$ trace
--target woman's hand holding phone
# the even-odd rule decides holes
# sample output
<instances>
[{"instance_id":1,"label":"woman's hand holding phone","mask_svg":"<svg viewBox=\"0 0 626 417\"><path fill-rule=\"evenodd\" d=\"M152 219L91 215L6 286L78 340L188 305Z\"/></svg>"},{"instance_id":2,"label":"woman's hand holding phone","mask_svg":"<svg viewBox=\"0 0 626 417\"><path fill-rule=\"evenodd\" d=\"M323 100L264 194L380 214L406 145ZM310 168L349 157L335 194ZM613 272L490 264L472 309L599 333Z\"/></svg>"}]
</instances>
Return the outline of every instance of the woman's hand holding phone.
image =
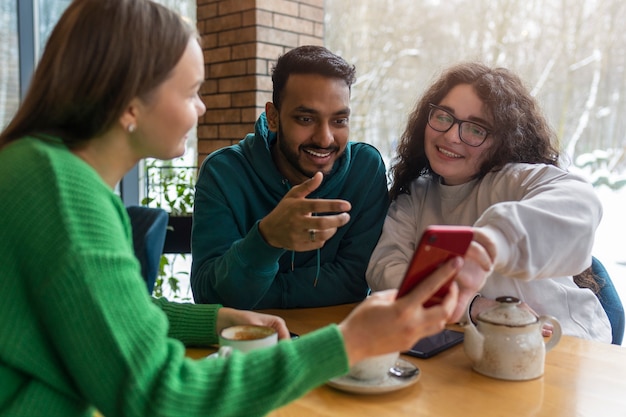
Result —
<instances>
[{"instance_id":1,"label":"woman's hand holding phone","mask_svg":"<svg viewBox=\"0 0 626 417\"><path fill-rule=\"evenodd\" d=\"M398 299L407 293L416 285L423 280L435 270L443 263L456 256L464 256L473 239L473 228L466 226L450 226L434 225L426 228L421 237L398 292ZM440 303L449 289L452 279L424 303L424 307L428 307Z\"/></svg>"},{"instance_id":2,"label":"woman's hand holding phone","mask_svg":"<svg viewBox=\"0 0 626 417\"><path fill-rule=\"evenodd\" d=\"M425 229L417 248L398 291L398 298L402 297L444 262L456 256L463 256L464 262L462 269L453 277L459 287L459 300L450 321L455 322L462 318L469 302L482 287L493 268L493 261L496 255L496 248L489 236L480 229L466 226L433 225ZM423 304L427 307L438 304L446 294L452 281L452 279Z\"/></svg>"},{"instance_id":3,"label":"woman's hand holding phone","mask_svg":"<svg viewBox=\"0 0 626 417\"><path fill-rule=\"evenodd\" d=\"M464 257L465 263L455 278L459 288L459 300L455 312L453 313L451 322L457 322L462 319L469 303L475 295L484 285L487 279L493 270L496 253L496 249L486 235L482 234L478 228L474 228L474 239L468 248Z\"/></svg>"},{"instance_id":4,"label":"woman's hand holding phone","mask_svg":"<svg viewBox=\"0 0 626 417\"><path fill-rule=\"evenodd\" d=\"M458 256L442 265L402 297L397 299L397 290L390 290L375 292L361 303L338 325L343 335L346 351L351 365L365 358L386 353L407 351L414 345L416 340L438 333L444 328L457 303L458 287L454 282L440 304L427 308L423 304L440 288L458 273L464 261Z\"/></svg>"}]
</instances>

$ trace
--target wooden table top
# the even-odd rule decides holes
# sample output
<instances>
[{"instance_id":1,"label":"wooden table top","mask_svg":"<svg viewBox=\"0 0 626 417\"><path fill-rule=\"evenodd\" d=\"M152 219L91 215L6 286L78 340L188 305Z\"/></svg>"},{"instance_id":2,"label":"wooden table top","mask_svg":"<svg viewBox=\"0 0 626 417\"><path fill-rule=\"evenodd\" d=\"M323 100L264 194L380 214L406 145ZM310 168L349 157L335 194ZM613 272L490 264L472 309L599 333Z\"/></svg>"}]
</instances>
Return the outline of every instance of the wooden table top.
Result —
<instances>
[{"instance_id":1,"label":"wooden table top","mask_svg":"<svg viewBox=\"0 0 626 417\"><path fill-rule=\"evenodd\" d=\"M398 416L447 416L480 417L501 416L589 417L626 416L626 348L618 346L588 341L564 335L557 346L547 353L544 376L534 380L521 382L503 381L486 377L472 371L469 359L465 356L462 345L458 345L429 359L420 359L407 356L401 356L421 369L421 376L417 383L393 392L366 395L348 393L323 385L295 401L271 413L272 417L341 416L381 417ZM314 309L268 310L263 312L279 315L285 319L290 330L299 334L304 334L330 323L339 323L355 305L341 305ZM190 357L204 357L213 350L188 348L187 353Z\"/></svg>"}]
</instances>

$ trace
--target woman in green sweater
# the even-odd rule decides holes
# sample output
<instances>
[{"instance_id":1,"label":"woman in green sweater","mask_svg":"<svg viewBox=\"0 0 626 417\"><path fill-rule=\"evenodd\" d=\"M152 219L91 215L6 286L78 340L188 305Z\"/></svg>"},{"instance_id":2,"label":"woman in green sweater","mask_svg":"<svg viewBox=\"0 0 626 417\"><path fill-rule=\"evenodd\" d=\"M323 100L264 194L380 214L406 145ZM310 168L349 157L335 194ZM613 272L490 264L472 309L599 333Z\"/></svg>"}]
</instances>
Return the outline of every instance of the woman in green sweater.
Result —
<instances>
[{"instance_id":1,"label":"woman in green sweater","mask_svg":"<svg viewBox=\"0 0 626 417\"><path fill-rule=\"evenodd\" d=\"M185 136L206 110L197 93L204 80L203 54L194 30L170 10L146 0L75 0L63 15L50 38L23 104L0 138L0 335L0 415L92 416L96 408L106 416L156 415L263 415L336 376L346 373L350 365L369 356L408 349L417 339L439 331L450 317L458 298L456 285L442 305L424 310L421 303L460 268L461 258L447 263L409 295L394 302L395 291L382 292L365 300L341 324L328 326L292 341L281 318L213 305L178 304L148 297L132 247L130 223L122 202L113 190L118 182L142 157L173 158L184 153ZM212 360L192 360L185 357L185 345L216 344L218 330L234 323L254 323L275 326L282 340L274 347Z\"/></svg>"}]
</instances>

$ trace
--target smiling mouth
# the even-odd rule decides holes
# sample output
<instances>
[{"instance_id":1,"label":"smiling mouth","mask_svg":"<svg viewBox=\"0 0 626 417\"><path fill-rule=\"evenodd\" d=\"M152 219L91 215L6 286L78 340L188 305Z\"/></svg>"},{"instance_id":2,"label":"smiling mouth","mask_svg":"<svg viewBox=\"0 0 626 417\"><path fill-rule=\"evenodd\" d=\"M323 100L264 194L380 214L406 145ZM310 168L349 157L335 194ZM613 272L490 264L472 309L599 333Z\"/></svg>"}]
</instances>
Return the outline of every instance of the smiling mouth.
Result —
<instances>
[{"instance_id":1,"label":"smiling mouth","mask_svg":"<svg viewBox=\"0 0 626 417\"><path fill-rule=\"evenodd\" d=\"M436 147L439 152L446 156L450 158L463 158L463 156L449 151L444 149L440 147Z\"/></svg>"},{"instance_id":2,"label":"smiling mouth","mask_svg":"<svg viewBox=\"0 0 626 417\"><path fill-rule=\"evenodd\" d=\"M330 156L332 152L332 151L321 152L317 152L310 149L303 149L303 151L315 157L320 158L325 158Z\"/></svg>"}]
</instances>

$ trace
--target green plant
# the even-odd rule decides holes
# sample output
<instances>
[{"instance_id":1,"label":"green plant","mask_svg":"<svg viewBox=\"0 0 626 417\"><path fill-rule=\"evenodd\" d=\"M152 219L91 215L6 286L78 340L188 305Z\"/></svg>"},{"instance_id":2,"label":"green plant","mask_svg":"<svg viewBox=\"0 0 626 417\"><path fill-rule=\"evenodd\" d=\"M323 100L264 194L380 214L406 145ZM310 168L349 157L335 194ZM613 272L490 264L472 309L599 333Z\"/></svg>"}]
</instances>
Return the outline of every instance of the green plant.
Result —
<instances>
[{"instance_id":1,"label":"green plant","mask_svg":"<svg viewBox=\"0 0 626 417\"><path fill-rule=\"evenodd\" d=\"M192 299L189 295L189 286L183 294L183 288L181 288L181 279L188 283L189 275L188 269L179 269L180 262L176 262L182 260L183 265L188 265L188 255L182 254L162 254L160 261L159 272L156 279L153 294L156 297L162 297L168 295L165 290L169 287L169 292L174 299L181 301L191 301Z\"/></svg>"},{"instance_id":2,"label":"green plant","mask_svg":"<svg viewBox=\"0 0 626 417\"><path fill-rule=\"evenodd\" d=\"M146 196L141 203L146 206L163 208L169 212L171 216L191 216L193 209L194 191L196 176L196 167L184 166L177 166L170 161L147 160L145 167ZM189 286L185 290L180 283L189 283L190 257L184 253L171 253L161 255L159 271L152 294L156 297L168 296L181 301L190 301ZM171 226L167 226L172 230Z\"/></svg>"},{"instance_id":3,"label":"green plant","mask_svg":"<svg viewBox=\"0 0 626 417\"><path fill-rule=\"evenodd\" d=\"M160 207L166 210L172 215L180 216L191 215L193 208L194 190L196 179L196 174L197 168L189 166L177 166L170 161L150 160L146 162L145 172L146 180L146 197L142 200L142 204L153 207Z\"/></svg>"}]
</instances>

